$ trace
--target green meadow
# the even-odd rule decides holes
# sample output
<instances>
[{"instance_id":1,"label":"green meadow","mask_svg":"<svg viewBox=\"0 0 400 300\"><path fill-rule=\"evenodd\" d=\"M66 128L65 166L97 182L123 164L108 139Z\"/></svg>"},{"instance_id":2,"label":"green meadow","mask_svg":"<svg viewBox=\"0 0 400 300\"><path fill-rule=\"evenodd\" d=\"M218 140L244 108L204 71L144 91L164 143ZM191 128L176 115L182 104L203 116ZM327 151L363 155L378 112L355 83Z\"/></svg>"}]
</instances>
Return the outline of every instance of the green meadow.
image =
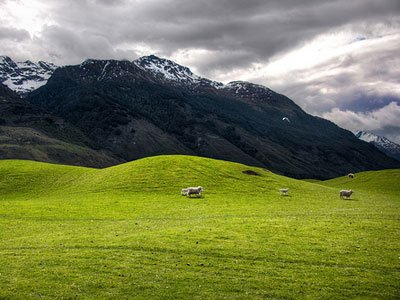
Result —
<instances>
[{"instance_id":1,"label":"green meadow","mask_svg":"<svg viewBox=\"0 0 400 300\"><path fill-rule=\"evenodd\" d=\"M104 169L96 169L58 165L28 161L6 160L0 161L0 299L400 299L400 170L391 170L357 173L354 179L343 177L327 181L303 181L280 176L265 170L234 163L203 158L177 155L152 157ZM201 198L188 198L180 195L181 188L202 185L206 189ZM356 192L348 201L339 198L339 189L352 189ZM280 196L279 188L290 188L288 196ZM258 175L246 175L245 170L255 171Z\"/></svg>"}]
</instances>

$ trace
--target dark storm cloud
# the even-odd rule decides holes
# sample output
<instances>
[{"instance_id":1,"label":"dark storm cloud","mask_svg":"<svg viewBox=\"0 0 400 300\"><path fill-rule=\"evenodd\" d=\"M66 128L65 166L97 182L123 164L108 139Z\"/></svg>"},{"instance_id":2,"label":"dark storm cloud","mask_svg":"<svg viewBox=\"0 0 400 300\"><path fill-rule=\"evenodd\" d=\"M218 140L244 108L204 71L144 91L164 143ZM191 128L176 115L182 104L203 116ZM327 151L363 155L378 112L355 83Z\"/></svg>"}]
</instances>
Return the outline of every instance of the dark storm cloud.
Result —
<instances>
[{"instance_id":1,"label":"dark storm cloud","mask_svg":"<svg viewBox=\"0 0 400 300\"><path fill-rule=\"evenodd\" d=\"M158 52L167 56L179 49L200 48L222 53L227 51L248 53L242 57L247 64L261 59L265 60L275 54L297 46L329 28L341 26L353 22L370 20L375 21L390 21L391 16L399 11L400 2L396 0L376 1L371 0L339 1L270 1L252 0L248 1L224 0L217 1L209 0L190 1L182 0L157 1L153 0L141 1L125 1L88 0L84 1L48 1L53 4L51 12L59 26L76 31L86 30L95 35L102 36L115 46L122 43L146 43ZM230 59L227 63L218 65L223 69L230 68ZM198 70L208 70L209 66L198 65Z\"/></svg>"},{"instance_id":2,"label":"dark storm cloud","mask_svg":"<svg viewBox=\"0 0 400 300\"><path fill-rule=\"evenodd\" d=\"M388 105L389 103L396 102L400 105L400 98L398 97L385 95L379 96L367 95L361 94L353 95L351 101L348 101L342 104L340 108L346 110L350 110L356 112L361 112L377 110L378 109Z\"/></svg>"},{"instance_id":3,"label":"dark storm cloud","mask_svg":"<svg viewBox=\"0 0 400 300\"><path fill-rule=\"evenodd\" d=\"M400 9L400 2L396 0L337 0L331 1L309 0L281 0L277 1L253 0L242 1L236 0L199 0L195 1L179 0L68 0L64 1L42 0L41 4L46 5L46 14L51 17L56 25L79 34L83 31L87 32L87 36L102 36L114 49L123 44L145 43L160 54L169 55L180 49L202 48L225 55L240 53L245 64L265 59L294 47L329 29L360 21L367 22L390 22L392 17L397 15ZM221 62L217 66L223 69L230 68L232 59L226 59L226 63ZM210 70L206 61L196 67L200 70ZM87 53L86 48L75 53ZM64 57L65 62L74 58ZM96 52L90 56L97 56Z\"/></svg>"},{"instance_id":4,"label":"dark storm cloud","mask_svg":"<svg viewBox=\"0 0 400 300\"><path fill-rule=\"evenodd\" d=\"M171 5L150 5L146 7L142 15L145 21L156 25L156 31L152 31L151 27L144 31L154 45L161 48L167 52L180 48L195 48L204 47L209 50L222 51L227 50L246 51L253 57L253 61L257 59L267 59L275 54L296 46L301 43L330 28L370 18L374 20L384 20L392 15L394 10L398 9L397 1L387 1L377 6L377 1L336 1L325 3L318 1L203 1L184 2L180 1L170 1ZM134 36L140 33L134 31Z\"/></svg>"}]
</instances>

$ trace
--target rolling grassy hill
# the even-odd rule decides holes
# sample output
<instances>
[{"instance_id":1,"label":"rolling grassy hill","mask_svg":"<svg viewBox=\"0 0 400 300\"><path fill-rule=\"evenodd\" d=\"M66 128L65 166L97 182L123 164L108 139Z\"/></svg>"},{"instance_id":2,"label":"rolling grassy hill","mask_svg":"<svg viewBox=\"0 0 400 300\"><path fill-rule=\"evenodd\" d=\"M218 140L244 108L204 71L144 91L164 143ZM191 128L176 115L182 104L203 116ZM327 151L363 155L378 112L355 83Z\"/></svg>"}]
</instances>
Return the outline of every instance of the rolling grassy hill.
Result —
<instances>
[{"instance_id":1,"label":"rolling grassy hill","mask_svg":"<svg viewBox=\"0 0 400 300\"><path fill-rule=\"evenodd\" d=\"M378 193L381 195L396 195L400 196L400 169L391 169L393 170L373 171L368 171L359 173L355 175L355 178L349 178L346 176L324 181L318 182L326 186L335 187L341 187L347 189L359 190L360 191L372 193Z\"/></svg>"},{"instance_id":2,"label":"rolling grassy hill","mask_svg":"<svg viewBox=\"0 0 400 300\"><path fill-rule=\"evenodd\" d=\"M126 298L149 299L181 298L210 299L264 298L283 299L297 298L320 299L396 299L400 294L400 233L399 228L400 204L398 187L400 170L358 173L351 183L345 178L313 183L283 177L265 170L234 163L189 156L157 156L99 170L26 161L0 160L0 299L62 299L66 298L93 299L120 299ZM180 196L180 188L188 186L205 186L204 198L190 199ZM342 188L352 188L357 191L351 200L339 200L338 190ZM290 187L289 197L279 196L278 188ZM253 170L259 175L246 175L243 171Z\"/></svg>"}]
</instances>

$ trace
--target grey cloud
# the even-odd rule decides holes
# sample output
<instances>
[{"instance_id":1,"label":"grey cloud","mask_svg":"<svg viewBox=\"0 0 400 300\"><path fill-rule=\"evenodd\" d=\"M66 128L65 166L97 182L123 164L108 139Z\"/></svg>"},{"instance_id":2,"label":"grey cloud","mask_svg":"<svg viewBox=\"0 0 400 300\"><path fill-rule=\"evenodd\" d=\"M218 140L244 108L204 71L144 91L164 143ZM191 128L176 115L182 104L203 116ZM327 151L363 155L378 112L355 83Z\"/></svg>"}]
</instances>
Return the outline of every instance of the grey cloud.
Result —
<instances>
[{"instance_id":1,"label":"grey cloud","mask_svg":"<svg viewBox=\"0 0 400 300\"><path fill-rule=\"evenodd\" d=\"M289 72L280 77L274 78L265 73L250 79L267 85L289 96L307 111L311 113L318 114L328 111L335 107L342 109L349 109L357 111L366 111L380 108L393 101L397 102L400 97L400 58L397 54L400 50L400 34L398 34L389 42L382 41L378 45L379 39L360 47L361 49L366 48L364 52L354 51L339 54L328 60L318 65Z\"/></svg>"},{"instance_id":2,"label":"grey cloud","mask_svg":"<svg viewBox=\"0 0 400 300\"><path fill-rule=\"evenodd\" d=\"M112 6L124 4L128 1L126 0L95 0L95 3L101 4L103 5Z\"/></svg>"},{"instance_id":3,"label":"grey cloud","mask_svg":"<svg viewBox=\"0 0 400 300\"><path fill-rule=\"evenodd\" d=\"M104 37L84 32L80 32L80 33L56 26L48 26L43 30L41 40L43 47L47 47L49 52L50 50L60 56L65 56L72 55L72 57L76 57L80 60L85 57L100 58L108 57L112 55L112 48L108 41Z\"/></svg>"},{"instance_id":4,"label":"grey cloud","mask_svg":"<svg viewBox=\"0 0 400 300\"><path fill-rule=\"evenodd\" d=\"M253 61L266 60L273 55L294 47L333 26L338 26L359 20L384 20L398 11L398 1L389 0L383 1L366 0L346 1L270 1L253 0L249 1L227 0L214 1L210 0L188 1L180 0L158 1L117 1L116 5L100 6L96 4L100 1L64 1L54 6L52 12L60 26L76 30L85 29L104 36L115 46L124 42L136 43L143 42L148 44L159 52L169 55L179 49L202 48L214 51L225 51L230 50L244 52L253 57ZM226 65L218 64L224 69L230 66L228 61ZM103 0L101 3L116 3Z\"/></svg>"},{"instance_id":5,"label":"grey cloud","mask_svg":"<svg viewBox=\"0 0 400 300\"><path fill-rule=\"evenodd\" d=\"M360 19L365 20L366 13L375 20L393 14L393 5L391 0L385 5L378 6L382 9L376 9L376 1L360 1L345 2L341 1L326 2L316 1L308 1L304 3L291 1L284 1L279 5L275 2L264 1L238 2L215 1L211 5L210 1L195 1L192 5L172 6L174 11L160 11L151 7L152 14L156 13L157 18L156 23L161 24L174 24L179 26L173 26L171 32L161 32L163 39L164 47L172 46L177 44L181 47L198 47L197 40L209 49L216 50L227 49L244 50L252 53L254 58L261 59L266 59L275 54L296 46L301 42L311 38L333 26L340 26ZM186 33L189 29L190 39ZM346 10L342 9L346 4Z\"/></svg>"},{"instance_id":6,"label":"grey cloud","mask_svg":"<svg viewBox=\"0 0 400 300\"><path fill-rule=\"evenodd\" d=\"M0 40L8 40L17 41L19 42L25 40L30 39L30 35L29 32L23 29L19 29L10 27L0 27Z\"/></svg>"},{"instance_id":7,"label":"grey cloud","mask_svg":"<svg viewBox=\"0 0 400 300\"><path fill-rule=\"evenodd\" d=\"M78 32L69 30L58 26L47 26L43 31L39 42L53 60L59 60L63 61L65 57L71 56L75 60L70 62L71 58L65 63L79 63L88 58L101 59L107 59L111 58L122 59L128 59L132 57L137 57L137 54L133 51L117 49L112 46L106 37L87 31Z\"/></svg>"},{"instance_id":8,"label":"grey cloud","mask_svg":"<svg viewBox=\"0 0 400 300\"><path fill-rule=\"evenodd\" d=\"M374 130L374 133L378 135L383 136L396 143L400 145L400 133L399 135L400 128L398 127L392 126L388 126L382 129L378 129Z\"/></svg>"},{"instance_id":9,"label":"grey cloud","mask_svg":"<svg viewBox=\"0 0 400 300\"><path fill-rule=\"evenodd\" d=\"M400 143L400 103L392 102L387 105L377 110L366 112L362 112L356 113L352 111L335 108L330 111L323 114L323 117L328 119L343 127L353 131L362 129L374 132L391 138L395 143Z\"/></svg>"},{"instance_id":10,"label":"grey cloud","mask_svg":"<svg viewBox=\"0 0 400 300\"><path fill-rule=\"evenodd\" d=\"M254 58L251 54L245 51L222 50L220 51L211 51L200 57L196 57L196 61L191 63L197 65L196 71L201 74L207 77L215 78L221 73L228 72L233 69L245 69L249 67L249 63L253 62Z\"/></svg>"}]
</instances>

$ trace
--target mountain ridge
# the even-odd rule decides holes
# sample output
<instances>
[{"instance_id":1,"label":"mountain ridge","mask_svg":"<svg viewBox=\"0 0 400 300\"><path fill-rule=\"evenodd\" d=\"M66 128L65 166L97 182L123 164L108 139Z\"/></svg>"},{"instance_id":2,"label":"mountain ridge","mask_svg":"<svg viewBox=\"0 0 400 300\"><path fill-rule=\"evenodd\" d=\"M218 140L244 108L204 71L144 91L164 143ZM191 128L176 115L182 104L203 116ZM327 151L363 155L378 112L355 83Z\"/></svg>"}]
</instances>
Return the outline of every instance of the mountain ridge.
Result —
<instances>
[{"instance_id":1,"label":"mountain ridge","mask_svg":"<svg viewBox=\"0 0 400 300\"><path fill-rule=\"evenodd\" d=\"M296 178L317 177L325 179L357 171L397 167L397 163L388 158L374 147L357 139L351 132L340 128L331 122L308 114L290 99L263 86L241 81L234 81L225 85L194 75L190 70L171 61L153 56L147 56L136 61L100 60L89 59L79 65L58 67L44 86L30 93L27 98L31 103L45 108L75 125L101 149L105 149L125 161L162 154L183 154L203 156L237 162L266 168L278 173Z\"/></svg>"},{"instance_id":2,"label":"mountain ridge","mask_svg":"<svg viewBox=\"0 0 400 300\"><path fill-rule=\"evenodd\" d=\"M400 145L390 140L385 137L377 135L371 132L365 131L355 131L354 133L356 137L362 140L372 144L378 148L380 150L389 156L394 158L400 161Z\"/></svg>"},{"instance_id":3,"label":"mountain ridge","mask_svg":"<svg viewBox=\"0 0 400 300\"><path fill-rule=\"evenodd\" d=\"M123 161L117 159L110 154L98 149L93 149L93 143L77 128L62 118L51 113L30 103L3 84L0 84L0 158L5 159L24 159L66 164L75 165L85 165L95 167L102 167L112 165Z\"/></svg>"},{"instance_id":4,"label":"mountain ridge","mask_svg":"<svg viewBox=\"0 0 400 300\"><path fill-rule=\"evenodd\" d=\"M143 56L131 61L127 60L105 59L87 59L78 65L83 67L93 63L104 62L105 66L110 62L121 62L130 63L143 70L148 71L157 77L173 83L188 85L188 84L205 86L208 85L218 89L236 89L237 94L240 89L246 90L246 86L256 87L266 91L272 91L263 85L255 84L250 82L238 80L232 81L225 84L221 82L215 81L195 74L187 67L168 59L158 57L153 55ZM58 66L52 63L41 61L35 63L28 60L21 62L15 62L8 56L0 56L0 82L8 86L8 87L21 95L25 95L45 84L56 68L69 66L70 65Z\"/></svg>"},{"instance_id":5,"label":"mountain ridge","mask_svg":"<svg viewBox=\"0 0 400 300\"><path fill-rule=\"evenodd\" d=\"M45 84L54 71L57 67L56 65L42 61L35 63L31 61L27 60L23 62L14 62L10 57L6 56L0 56L0 83L7 85L11 89L21 95L25 95L30 92L36 89Z\"/></svg>"}]
</instances>

